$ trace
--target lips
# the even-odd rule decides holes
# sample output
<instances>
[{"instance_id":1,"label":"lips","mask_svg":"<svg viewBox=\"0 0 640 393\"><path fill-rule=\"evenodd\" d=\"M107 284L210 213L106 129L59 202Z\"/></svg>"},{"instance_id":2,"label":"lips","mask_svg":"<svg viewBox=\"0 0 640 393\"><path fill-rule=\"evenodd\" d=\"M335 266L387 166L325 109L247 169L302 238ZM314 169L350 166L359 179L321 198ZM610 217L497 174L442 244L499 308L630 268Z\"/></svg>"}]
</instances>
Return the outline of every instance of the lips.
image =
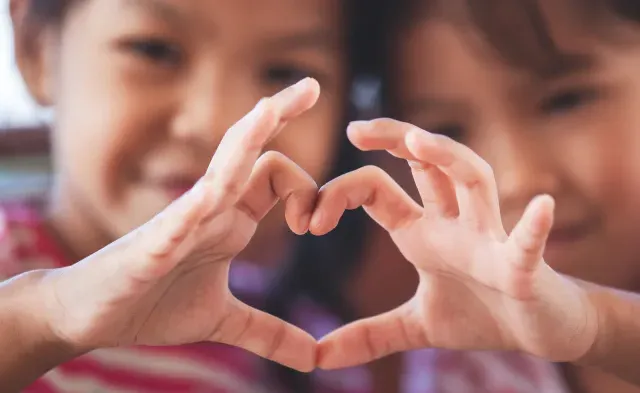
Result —
<instances>
[{"instance_id":1,"label":"lips","mask_svg":"<svg viewBox=\"0 0 640 393\"><path fill-rule=\"evenodd\" d=\"M174 200L180 197L190 190L195 185L198 180L198 177L183 175L170 175L156 178L150 181L154 188L158 188L162 192L167 195L168 199Z\"/></svg>"},{"instance_id":2,"label":"lips","mask_svg":"<svg viewBox=\"0 0 640 393\"><path fill-rule=\"evenodd\" d=\"M580 224L578 225L560 226L552 228L551 232L548 239L548 243L572 243L580 240L587 236L592 230L592 226L585 224Z\"/></svg>"},{"instance_id":3,"label":"lips","mask_svg":"<svg viewBox=\"0 0 640 393\"><path fill-rule=\"evenodd\" d=\"M565 263L573 257L578 250L583 249L583 244L596 229L597 227L596 223L590 222L584 222L579 224L561 225L554 226L548 238L545 249L545 258L552 264L561 263Z\"/></svg>"}]
</instances>

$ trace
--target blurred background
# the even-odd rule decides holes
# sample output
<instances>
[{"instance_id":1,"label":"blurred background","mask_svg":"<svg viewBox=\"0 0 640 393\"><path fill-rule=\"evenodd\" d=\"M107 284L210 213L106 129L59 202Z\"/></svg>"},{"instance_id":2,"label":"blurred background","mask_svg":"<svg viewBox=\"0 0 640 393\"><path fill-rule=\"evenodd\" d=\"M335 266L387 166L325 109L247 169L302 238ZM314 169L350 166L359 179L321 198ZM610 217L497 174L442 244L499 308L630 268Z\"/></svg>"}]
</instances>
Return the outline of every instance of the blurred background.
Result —
<instances>
[{"instance_id":1,"label":"blurred background","mask_svg":"<svg viewBox=\"0 0 640 393\"><path fill-rule=\"evenodd\" d=\"M16 68L13 55L12 35L8 7L8 0L0 0L0 199L6 199L41 194L46 188L49 178L48 139L47 126L50 120L50 112L35 105L28 95Z\"/></svg>"}]
</instances>

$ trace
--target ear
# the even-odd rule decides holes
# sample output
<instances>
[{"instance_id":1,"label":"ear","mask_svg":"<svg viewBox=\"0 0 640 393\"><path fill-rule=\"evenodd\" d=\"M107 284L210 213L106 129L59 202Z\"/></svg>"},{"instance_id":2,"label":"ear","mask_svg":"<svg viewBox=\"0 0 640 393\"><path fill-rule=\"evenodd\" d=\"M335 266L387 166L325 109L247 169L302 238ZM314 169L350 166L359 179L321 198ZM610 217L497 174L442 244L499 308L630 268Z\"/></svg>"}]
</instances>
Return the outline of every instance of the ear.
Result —
<instances>
[{"instance_id":1,"label":"ear","mask_svg":"<svg viewBox=\"0 0 640 393\"><path fill-rule=\"evenodd\" d=\"M55 70L54 56L57 39L57 30L54 22L49 24L40 21L29 13L31 6L31 0L10 0L10 12L13 26L14 40L14 50L16 62L28 90L32 97L39 105L48 106L53 105L53 77Z\"/></svg>"}]
</instances>

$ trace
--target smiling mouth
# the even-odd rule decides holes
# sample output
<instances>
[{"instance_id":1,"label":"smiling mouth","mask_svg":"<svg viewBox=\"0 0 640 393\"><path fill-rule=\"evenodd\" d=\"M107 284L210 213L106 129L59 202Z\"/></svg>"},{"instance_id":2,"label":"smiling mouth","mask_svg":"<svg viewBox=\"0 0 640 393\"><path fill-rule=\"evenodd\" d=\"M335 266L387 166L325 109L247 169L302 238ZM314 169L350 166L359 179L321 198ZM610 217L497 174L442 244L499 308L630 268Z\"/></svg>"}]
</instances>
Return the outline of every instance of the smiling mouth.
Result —
<instances>
[{"instance_id":1,"label":"smiling mouth","mask_svg":"<svg viewBox=\"0 0 640 393\"><path fill-rule=\"evenodd\" d=\"M178 199L179 198L193 188L197 181L197 179L187 178L169 178L156 181L152 182L153 186L161 190L165 194L172 200Z\"/></svg>"},{"instance_id":2,"label":"smiling mouth","mask_svg":"<svg viewBox=\"0 0 640 393\"><path fill-rule=\"evenodd\" d=\"M547 248L552 250L571 246L578 242L582 241L592 233L594 229L594 225L585 224L561 226L554 229L552 229L547 241Z\"/></svg>"}]
</instances>

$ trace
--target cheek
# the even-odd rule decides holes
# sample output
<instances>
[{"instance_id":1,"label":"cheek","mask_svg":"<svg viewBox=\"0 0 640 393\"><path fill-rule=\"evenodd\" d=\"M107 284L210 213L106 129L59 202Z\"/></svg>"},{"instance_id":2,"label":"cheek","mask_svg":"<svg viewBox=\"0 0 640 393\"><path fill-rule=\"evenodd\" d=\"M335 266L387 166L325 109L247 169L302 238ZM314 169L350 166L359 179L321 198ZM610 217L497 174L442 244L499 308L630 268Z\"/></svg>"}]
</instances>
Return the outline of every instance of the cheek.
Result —
<instances>
[{"instance_id":1,"label":"cheek","mask_svg":"<svg viewBox=\"0 0 640 393\"><path fill-rule=\"evenodd\" d=\"M636 131L640 130L640 118L636 110L630 111L612 111L608 116L603 116L597 121L598 127L591 133L598 134L582 150L586 153L580 162L588 163L587 168L592 168L593 187L599 189L605 199L617 199L621 202L630 200L637 201L640 196L640 134Z\"/></svg>"},{"instance_id":2,"label":"cheek","mask_svg":"<svg viewBox=\"0 0 640 393\"><path fill-rule=\"evenodd\" d=\"M640 129L640 117L632 107L625 108L624 103L613 105L605 110L600 111L587 122L569 132L557 146L556 157L562 157L562 163L575 185L580 188L580 192L589 198L591 203L603 213L609 225L623 231L623 227L640 227L640 153L640 134L636 131Z\"/></svg>"},{"instance_id":3,"label":"cheek","mask_svg":"<svg viewBox=\"0 0 640 393\"><path fill-rule=\"evenodd\" d=\"M149 130L156 128L157 116L149 116L150 113L163 113L162 102L157 99L167 95L154 95L150 92L133 86L120 78L113 70L101 69L100 65L88 59L83 63L83 58L75 55L73 64L62 64L56 106L57 123L55 141L58 162L63 176L67 172L73 182L81 182L93 185L86 189L92 193L99 192L103 198L116 198L123 193L126 180L134 174L136 161L149 146Z\"/></svg>"}]
</instances>

